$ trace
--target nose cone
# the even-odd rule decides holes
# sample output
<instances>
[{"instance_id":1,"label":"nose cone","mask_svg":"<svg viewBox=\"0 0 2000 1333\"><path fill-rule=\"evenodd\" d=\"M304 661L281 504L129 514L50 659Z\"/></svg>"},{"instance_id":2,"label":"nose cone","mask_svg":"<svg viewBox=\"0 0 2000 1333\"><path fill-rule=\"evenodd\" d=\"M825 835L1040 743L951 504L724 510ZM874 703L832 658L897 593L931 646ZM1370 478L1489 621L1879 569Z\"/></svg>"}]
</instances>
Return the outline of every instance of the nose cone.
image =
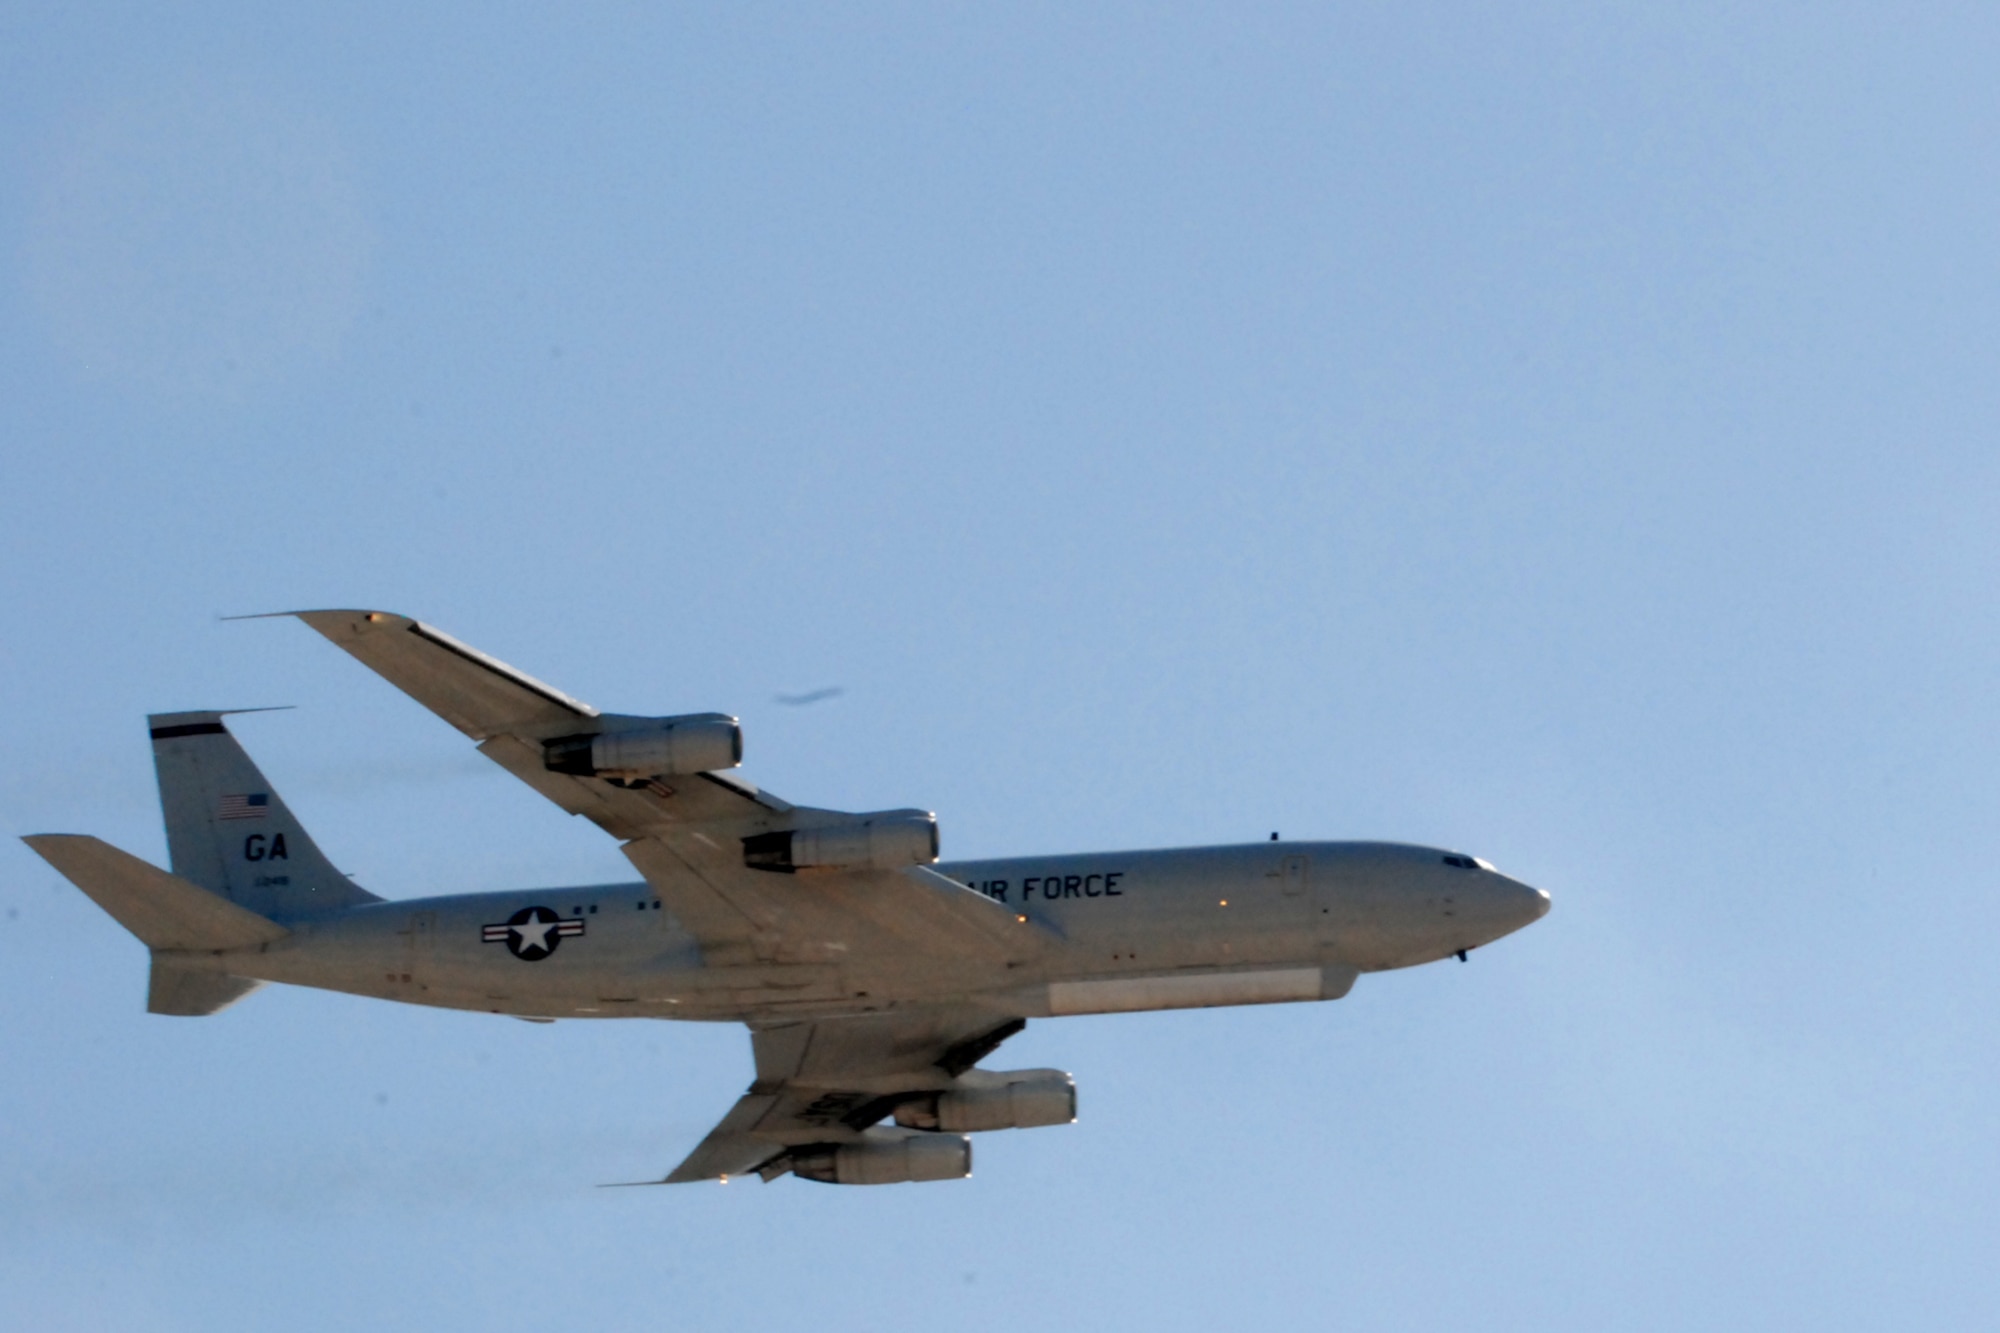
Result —
<instances>
[{"instance_id":1,"label":"nose cone","mask_svg":"<svg viewBox=\"0 0 2000 1333\"><path fill-rule=\"evenodd\" d=\"M1482 866L1477 893L1470 896L1468 916L1477 920L1484 928L1484 942L1491 942L1534 923L1548 913L1551 904L1550 896L1544 891Z\"/></svg>"},{"instance_id":2,"label":"nose cone","mask_svg":"<svg viewBox=\"0 0 2000 1333\"><path fill-rule=\"evenodd\" d=\"M1501 883L1502 910L1509 922L1507 931L1517 930L1540 919L1548 913L1551 905L1550 895L1545 891L1496 873L1492 876Z\"/></svg>"}]
</instances>

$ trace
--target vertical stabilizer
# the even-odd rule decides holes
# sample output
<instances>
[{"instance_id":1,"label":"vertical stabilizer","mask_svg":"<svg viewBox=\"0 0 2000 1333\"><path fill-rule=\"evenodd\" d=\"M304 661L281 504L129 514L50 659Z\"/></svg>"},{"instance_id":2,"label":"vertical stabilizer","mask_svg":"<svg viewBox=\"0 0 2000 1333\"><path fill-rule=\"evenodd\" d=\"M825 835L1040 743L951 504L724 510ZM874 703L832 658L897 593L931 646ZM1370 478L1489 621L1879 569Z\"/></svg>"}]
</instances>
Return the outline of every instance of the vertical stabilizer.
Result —
<instances>
[{"instance_id":1,"label":"vertical stabilizer","mask_svg":"<svg viewBox=\"0 0 2000 1333\"><path fill-rule=\"evenodd\" d=\"M274 921L319 915L380 899L353 884L330 864L220 719L221 711L152 715L149 719L173 873Z\"/></svg>"}]
</instances>

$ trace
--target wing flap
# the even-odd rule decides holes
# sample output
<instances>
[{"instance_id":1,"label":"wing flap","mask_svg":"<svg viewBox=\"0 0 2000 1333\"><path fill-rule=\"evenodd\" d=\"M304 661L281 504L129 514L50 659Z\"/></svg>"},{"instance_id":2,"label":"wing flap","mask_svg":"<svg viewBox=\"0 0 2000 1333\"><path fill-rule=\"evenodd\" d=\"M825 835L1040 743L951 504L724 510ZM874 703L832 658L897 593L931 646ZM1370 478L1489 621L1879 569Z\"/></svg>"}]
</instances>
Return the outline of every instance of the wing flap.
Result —
<instances>
[{"instance_id":1,"label":"wing flap","mask_svg":"<svg viewBox=\"0 0 2000 1333\"><path fill-rule=\"evenodd\" d=\"M538 748L509 733L491 737L478 746L480 752L569 814L584 816L617 838L643 837L654 819L643 797L588 780L548 771Z\"/></svg>"},{"instance_id":2,"label":"wing flap","mask_svg":"<svg viewBox=\"0 0 2000 1333\"><path fill-rule=\"evenodd\" d=\"M727 823L768 817L775 811L790 808L743 782L711 773L652 780L639 787L618 787L599 779L578 777L548 770L540 747L510 733L487 738L479 747L480 752L564 810L589 819L613 835L626 840L692 824Z\"/></svg>"}]
</instances>

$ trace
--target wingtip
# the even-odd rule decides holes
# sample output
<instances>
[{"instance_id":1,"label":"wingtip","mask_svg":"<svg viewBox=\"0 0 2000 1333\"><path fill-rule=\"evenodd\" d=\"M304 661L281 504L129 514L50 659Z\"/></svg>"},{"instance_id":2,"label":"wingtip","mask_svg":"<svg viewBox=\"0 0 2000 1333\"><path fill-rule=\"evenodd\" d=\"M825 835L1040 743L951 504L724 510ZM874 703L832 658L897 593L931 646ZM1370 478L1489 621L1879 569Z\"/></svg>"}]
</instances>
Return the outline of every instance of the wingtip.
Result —
<instances>
[{"instance_id":1,"label":"wingtip","mask_svg":"<svg viewBox=\"0 0 2000 1333\"><path fill-rule=\"evenodd\" d=\"M384 629L413 629L419 627L419 621L399 613L379 609L359 608L307 608L291 610L222 617L226 620L248 620L282 618L295 619L329 639L344 644L373 631Z\"/></svg>"},{"instance_id":2,"label":"wingtip","mask_svg":"<svg viewBox=\"0 0 2000 1333\"><path fill-rule=\"evenodd\" d=\"M268 612L221 615L218 620L226 622L265 619L292 618L307 620L312 617L353 617L371 620L407 620L408 618L395 613L377 609L359 608L302 608Z\"/></svg>"},{"instance_id":3,"label":"wingtip","mask_svg":"<svg viewBox=\"0 0 2000 1333\"><path fill-rule=\"evenodd\" d=\"M343 631L356 633L379 629L410 629L419 626L417 619L399 613L380 609L356 608L330 608L297 611L291 614L317 631L330 636Z\"/></svg>"},{"instance_id":4,"label":"wingtip","mask_svg":"<svg viewBox=\"0 0 2000 1333\"><path fill-rule=\"evenodd\" d=\"M226 622L281 618L295 618L317 627L315 619L339 618L374 623L396 622L413 623L413 618L394 612L379 609L359 608L305 608L270 612L219 615L218 620Z\"/></svg>"}]
</instances>

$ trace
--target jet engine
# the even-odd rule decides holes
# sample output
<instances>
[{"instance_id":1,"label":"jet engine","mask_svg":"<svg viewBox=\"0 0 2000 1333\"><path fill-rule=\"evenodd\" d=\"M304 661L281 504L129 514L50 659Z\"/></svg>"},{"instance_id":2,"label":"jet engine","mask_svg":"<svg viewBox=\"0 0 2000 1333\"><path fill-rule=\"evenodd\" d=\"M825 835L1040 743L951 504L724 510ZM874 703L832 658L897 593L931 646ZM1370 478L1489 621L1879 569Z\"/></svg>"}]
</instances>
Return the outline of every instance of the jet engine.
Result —
<instances>
[{"instance_id":1,"label":"jet engine","mask_svg":"<svg viewBox=\"0 0 2000 1333\"><path fill-rule=\"evenodd\" d=\"M792 1172L801 1179L831 1184L870 1185L957 1179L971 1175L971 1142L963 1136L914 1133L904 1130L870 1129L856 1142L814 1145L795 1149L790 1156Z\"/></svg>"},{"instance_id":2,"label":"jet engine","mask_svg":"<svg viewBox=\"0 0 2000 1333\"><path fill-rule=\"evenodd\" d=\"M1075 1083L1069 1074L1053 1069L995 1072L973 1069L960 1076L957 1088L900 1104L894 1112L896 1123L910 1129L974 1132L1012 1128L1023 1128L1072 1123L1076 1117Z\"/></svg>"},{"instance_id":3,"label":"jet engine","mask_svg":"<svg viewBox=\"0 0 2000 1333\"><path fill-rule=\"evenodd\" d=\"M544 742L545 765L550 771L575 775L625 779L691 774L735 767L742 761L742 737L738 719L720 713L658 718L605 718L606 728L596 733L562 737Z\"/></svg>"},{"instance_id":4,"label":"jet engine","mask_svg":"<svg viewBox=\"0 0 2000 1333\"><path fill-rule=\"evenodd\" d=\"M759 834L743 838L745 864L750 868L781 873L816 868L891 870L936 861L940 849L935 815L926 811L906 809L855 816L851 823Z\"/></svg>"}]
</instances>

